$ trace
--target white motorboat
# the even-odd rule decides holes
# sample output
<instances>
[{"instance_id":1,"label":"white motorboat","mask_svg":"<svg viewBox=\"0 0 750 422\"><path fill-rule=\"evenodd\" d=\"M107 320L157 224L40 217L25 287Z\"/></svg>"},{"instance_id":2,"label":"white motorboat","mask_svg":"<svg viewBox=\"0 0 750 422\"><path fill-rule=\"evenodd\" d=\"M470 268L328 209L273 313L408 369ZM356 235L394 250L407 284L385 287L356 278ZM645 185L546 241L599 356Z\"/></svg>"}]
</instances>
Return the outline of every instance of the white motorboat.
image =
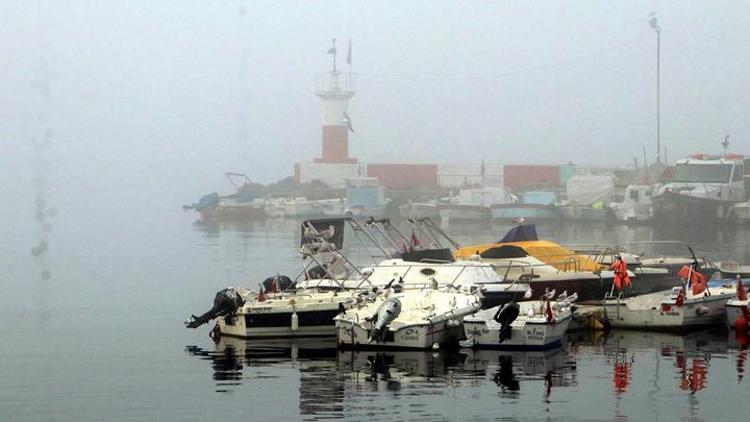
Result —
<instances>
[{"instance_id":1,"label":"white motorboat","mask_svg":"<svg viewBox=\"0 0 750 422\"><path fill-rule=\"evenodd\" d=\"M344 206L344 198L339 198L316 200L311 200L305 197L298 197L288 196L284 197L271 199L266 203L266 213L269 217L280 218L310 217L323 216L331 209L341 210Z\"/></svg>"},{"instance_id":2,"label":"white motorboat","mask_svg":"<svg viewBox=\"0 0 750 422\"><path fill-rule=\"evenodd\" d=\"M251 338L262 337L335 336L334 316L357 302L359 295L366 293L362 290L371 287L349 260L339 250L344 223L321 220L316 225L309 221L303 223L302 246L301 251L305 268L295 281L280 275L270 277L261 283L257 291L245 288L226 288L216 294L212 309L200 316L191 316L184 324L189 328L196 328L212 320L217 320L216 334ZM310 272L317 273L313 278L322 279L313 284L336 286L335 290L304 286L300 279L303 275L308 279ZM359 275L358 288L344 289L340 281L352 278L354 273Z\"/></svg>"},{"instance_id":3,"label":"white motorboat","mask_svg":"<svg viewBox=\"0 0 750 422\"><path fill-rule=\"evenodd\" d=\"M249 300L236 312L236 316L225 316L216 320L222 335L251 338L262 337L294 337L331 336L335 335L335 328L332 322L335 316L348 306L356 302L355 292L341 292L305 290L292 292L268 295L264 300Z\"/></svg>"},{"instance_id":4,"label":"white motorboat","mask_svg":"<svg viewBox=\"0 0 750 422\"><path fill-rule=\"evenodd\" d=\"M671 290L662 291L628 298L607 298L603 303L605 319L605 324L611 327L684 331L695 327L719 324L726 318L725 305L734 294L735 290L733 286L723 285L719 282L713 281L705 291L696 294L690 289L683 287L676 287Z\"/></svg>"},{"instance_id":5,"label":"white motorboat","mask_svg":"<svg viewBox=\"0 0 750 422\"><path fill-rule=\"evenodd\" d=\"M652 198L652 210L654 220L660 223L675 224L698 224L707 225L730 221L737 210L733 205L747 201L746 195L743 157L736 154L710 155L705 154L695 154L685 159L677 160L673 180L659 187Z\"/></svg>"},{"instance_id":6,"label":"white motorboat","mask_svg":"<svg viewBox=\"0 0 750 422\"><path fill-rule=\"evenodd\" d=\"M654 186L645 184L630 184L626 188L622 202L613 202L609 203L609 207L613 212L615 218L618 222L633 223L641 223L648 222L651 218L651 198L654 192Z\"/></svg>"},{"instance_id":7,"label":"white motorboat","mask_svg":"<svg viewBox=\"0 0 750 422\"><path fill-rule=\"evenodd\" d=\"M335 318L337 341L340 346L356 348L403 348L426 349L448 343L459 341L463 335L461 324L464 317L480 309L481 303L477 295L457 292L452 289L435 289L404 290L400 293L394 293L389 290L378 295L371 299L360 302L344 311Z\"/></svg>"},{"instance_id":8,"label":"white motorboat","mask_svg":"<svg viewBox=\"0 0 750 422\"><path fill-rule=\"evenodd\" d=\"M543 300L516 302L480 311L464 319L464 329L467 340L461 342L462 347L469 347L528 350L539 349L547 349L559 346L564 335L572 321L573 311L572 303L576 300L575 296L560 295L557 301ZM552 297L549 293L546 297Z\"/></svg>"},{"instance_id":9,"label":"white motorboat","mask_svg":"<svg viewBox=\"0 0 750 422\"><path fill-rule=\"evenodd\" d=\"M490 307L522 299L530 289L529 283L524 281L504 282L491 265L487 263L472 261L438 262L413 262L400 259L387 259L374 266L361 268L361 276L343 280L319 279L298 282L299 286L322 289L327 288L362 289L362 286L370 286L382 289L393 287L399 290L450 287L466 293L480 292L484 307Z\"/></svg>"}]
</instances>

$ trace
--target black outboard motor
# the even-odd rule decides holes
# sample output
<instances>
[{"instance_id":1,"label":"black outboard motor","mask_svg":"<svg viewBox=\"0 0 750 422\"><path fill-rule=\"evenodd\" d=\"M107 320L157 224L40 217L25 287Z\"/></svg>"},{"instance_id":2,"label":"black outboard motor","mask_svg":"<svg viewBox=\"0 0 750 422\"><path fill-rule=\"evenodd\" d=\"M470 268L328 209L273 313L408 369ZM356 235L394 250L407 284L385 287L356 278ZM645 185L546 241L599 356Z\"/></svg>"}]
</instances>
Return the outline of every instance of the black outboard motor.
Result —
<instances>
[{"instance_id":1,"label":"black outboard motor","mask_svg":"<svg viewBox=\"0 0 750 422\"><path fill-rule=\"evenodd\" d=\"M220 291L215 295L213 307L206 313L198 317L192 315L190 319L184 322L187 328L196 328L218 317L226 315L234 314L240 307L244 305L245 301L234 288L227 288Z\"/></svg>"},{"instance_id":2,"label":"black outboard motor","mask_svg":"<svg viewBox=\"0 0 750 422\"><path fill-rule=\"evenodd\" d=\"M499 342L501 343L505 340L511 338L511 323L517 319L520 311L520 306L515 302L509 302L502 306L492 318L501 325L499 332Z\"/></svg>"}]
</instances>

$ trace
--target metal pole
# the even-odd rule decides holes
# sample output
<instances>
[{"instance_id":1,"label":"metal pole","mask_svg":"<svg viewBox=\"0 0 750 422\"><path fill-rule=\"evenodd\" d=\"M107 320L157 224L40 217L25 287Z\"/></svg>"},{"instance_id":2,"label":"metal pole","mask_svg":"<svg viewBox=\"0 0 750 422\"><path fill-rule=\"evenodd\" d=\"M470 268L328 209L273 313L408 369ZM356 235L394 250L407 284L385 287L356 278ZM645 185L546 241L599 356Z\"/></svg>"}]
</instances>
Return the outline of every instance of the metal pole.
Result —
<instances>
[{"instance_id":1,"label":"metal pole","mask_svg":"<svg viewBox=\"0 0 750 422\"><path fill-rule=\"evenodd\" d=\"M656 32L657 34L657 69L656 67L657 75L657 83L656 87L657 93L657 135L656 139L657 143L657 155L656 159L657 163L661 163L661 159L660 126L660 28L657 28Z\"/></svg>"}]
</instances>

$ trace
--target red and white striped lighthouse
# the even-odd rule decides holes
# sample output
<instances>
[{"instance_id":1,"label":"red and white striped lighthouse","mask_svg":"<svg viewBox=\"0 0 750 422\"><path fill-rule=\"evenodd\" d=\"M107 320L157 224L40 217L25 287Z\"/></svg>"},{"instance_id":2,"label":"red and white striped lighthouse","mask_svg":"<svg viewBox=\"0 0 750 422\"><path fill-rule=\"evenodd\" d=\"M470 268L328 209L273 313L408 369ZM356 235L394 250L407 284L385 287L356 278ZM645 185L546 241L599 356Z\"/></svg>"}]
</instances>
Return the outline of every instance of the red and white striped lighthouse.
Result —
<instances>
[{"instance_id":1,"label":"red and white striped lighthouse","mask_svg":"<svg viewBox=\"0 0 750 422\"><path fill-rule=\"evenodd\" d=\"M349 157L348 144L349 131L353 132L351 121L348 115L348 100L354 96L352 73L344 75L336 69L336 48L334 39L333 47L328 50L328 54L332 55L333 61L333 67L331 71L321 76L316 94L322 101L322 156L314 161L318 163L357 163L356 159ZM347 56L347 63L351 66L351 44Z\"/></svg>"}]
</instances>

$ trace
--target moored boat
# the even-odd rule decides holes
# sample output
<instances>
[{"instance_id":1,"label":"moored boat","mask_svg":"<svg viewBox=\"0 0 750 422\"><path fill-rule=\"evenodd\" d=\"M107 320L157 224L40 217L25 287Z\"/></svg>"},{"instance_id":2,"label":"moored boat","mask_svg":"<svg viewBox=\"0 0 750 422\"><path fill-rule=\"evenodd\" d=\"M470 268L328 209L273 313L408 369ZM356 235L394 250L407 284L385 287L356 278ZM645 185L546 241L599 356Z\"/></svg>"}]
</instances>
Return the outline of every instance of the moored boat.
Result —
<instances>
[{"instance_id":1,"label":"moored boat","mask_svg":"<svg viewBox=\"0 0 750 422\"><path fill-rule=\"evenodd\" d=\"M735 296L730 299L726 304L726 320L727 324L730 329L736 329L740 331L746 332L750 321L750 308L748 308L749 303L747 293L741 278L737 275L736 280L736 291Z\"/></svg>"},{"instance_id":2,"label":"moored boat","mask_svg":"<svg viewBox=\"0 0 750 422\"><path fill-rule=\"evenodd\" d=\"M576 292L581 302L600 301L612 289L615 275L608 265L601 262L601 256L596 260L550 241L539 240L534 225L521 225L512 229L497 243L474 245L461 247L454 253L458 259L473 259L492 264L505 281L514 280L523 275L527 278L535 299L548 290ZM627 275L634 280L628 290L628 295L635 295L668 289L679 284L679 279L669 273L666 269L641 266L630 266Z\"/></svg>"},{"instance_id":3,"label":"moored boat","mask_svg":"<svg viewBox=\"0 0 750 422\"><path fill-rule=\"evenodd\" d=\"M612 211L613 216L616 221L629 224L642 224L647 223L652 219L651 202L651 198L654 192L654 186L647 184L640 184L634 183L627 186L625 191L623 200L620 202L611 202L607 205Z\"/></svg>"},{"instance_id":4,"label":"moored boat","mask_svg":"<svg viewBox=\"0 0 750 422\"><path fill-rule=\"evenodd\" d=\"M245 174L228 172L224 174L235 189L235 193L228 195L220 195L217 193L213 193L202 196L198 202L188 205L183 206L184 210L192 209L196 211L200 214L200 222L205 223L219 221L245 221L263 218L266 216L266 204L265 200L254 197L251 191L252 182ZM237 179L242 180L241 184Z\"/></svg>"},{"instance_id":5,"label":"moored boat","mask_svg":"<svg viewBox=\"0 0 750 422\"><path fill-rule=\"evenodd\" d=\"M553 348L561 345L561 340L571 323L573 314L572 303L576 300L575 296L560 295L556 301L551 301L552 297L548 294L544 300L515 302L480 311L463 319L466 339L460 343L464 347L491 348L528 350Z\"/></svg>"},{"instance_id":6,"label":"moored boat","mask_svg":"<svg viewBox=\"0 0 750 422\"><path fill-rule=\"evenodd\" d=\"M745 187L743 157L735 154L716 155L694 154L688 158L677 161L673 180L657 189L652 199L653 217L656 223L669 224L713 224L729 222L733 217L732 208L734 204L747 200Z\"/></svg>"},{"instance_id":7,"label":"moored boat","mask_svg":"<svg viewBox=\"0 0 750 422\"><path fill-rule=\"evenodd\" d=\"M683 277L691 282L686 282L683 286L664 291L624 298L618 296L605 299L603 306L605 321L605 325L618 328L630 328L664 330L685 331L698 327L723 323L726 315L725 306L736 290L733 286L728 285L726 280L718 280L710 282L706 282L704 277L694 270L686 267Z\"/></svg>"},{"instance_id":8,"label":"moored boat","mask_svg":"<svg viewBox=\"0 0 750 422\"><path fill-rule=\"evenodd\" d=\"M481 307L481 303L477 295L457 292L451 289L436 289L404 290L399 293L384 292L370 300L359 303L345 310L335 318L337 341L340 347L363 348L401 348L426 349L459 341L463 335L461 324L464 317L473 313Z\"/></svg>"}]
</instances>

